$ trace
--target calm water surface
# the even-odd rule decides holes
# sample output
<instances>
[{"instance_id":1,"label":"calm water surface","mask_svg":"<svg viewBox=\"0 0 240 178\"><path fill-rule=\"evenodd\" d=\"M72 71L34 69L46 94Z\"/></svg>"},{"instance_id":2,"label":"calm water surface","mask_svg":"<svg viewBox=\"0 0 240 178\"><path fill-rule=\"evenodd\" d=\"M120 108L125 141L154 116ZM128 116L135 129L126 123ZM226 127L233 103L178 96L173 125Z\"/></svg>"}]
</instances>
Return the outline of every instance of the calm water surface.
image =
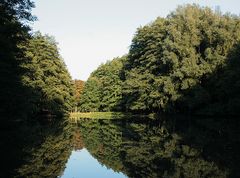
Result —
<instances>
[{"instance_id":1,"label":"calm water surface","mask_svg":"<svg viewBox=\"0 0 240 178\"><path fill-rule=\"evenodd\" d=\"M71 155L66 165L66 167L62 176L59 177L64 178L82 178L80 177L87 178L98 178L102 177L102 178L106 177L113 178L126 178L126 176L121 173L115 172L112 169L108 168L100 163L84 148L84 149L77 151L72 151Z\"/></svg>"},{"instance_id":2,"label":"calm water surface","mask_svg":"<svg viewBox=\"0 0 240 178\"><path fill-rule=\"evenodd\" d=\"M180 177L185 178L202 177L206 178L211 177L231 177L236 178L240 177L239 169L240 153L240 137L239 124L238 120L210 118L169 117L152 120L145 118L137 118L129 120L100 120L82 119L75 123L58 124L54 123L45 125L32 126L21 124L12 124L1 127L1 143L0 143L2 163L5 163L1 167L0 178L17 177L21 177L40 178L45 177L54 178L56 177L63 178L152 178L168 177L176 178Z\"/></svg>"}]
</instances>

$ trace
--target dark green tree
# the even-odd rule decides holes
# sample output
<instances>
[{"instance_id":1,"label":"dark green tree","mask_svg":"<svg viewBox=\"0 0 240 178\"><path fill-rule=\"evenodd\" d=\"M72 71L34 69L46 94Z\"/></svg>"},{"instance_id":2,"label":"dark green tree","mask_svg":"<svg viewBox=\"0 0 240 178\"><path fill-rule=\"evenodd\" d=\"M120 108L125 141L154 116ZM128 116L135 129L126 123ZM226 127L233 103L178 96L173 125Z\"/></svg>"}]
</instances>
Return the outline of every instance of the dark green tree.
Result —
<instances>
[{"instance_id":1,"label":"dark green tree","mask_svg":"<svg viewBox=\"0 0 240 178\"><path fill-rule=\"evenodd\" d=\"M47 111L52 114L61 115L71 110L74 104L74 86L65 64L58 51L57 44L53 37L48 36L44 36L37 32L23 47L25 49L26 61L20 66L27 72L22 77L22 81L24 86L31 88L32 92L32 97L30 97L28 102L32 107L31 111L34 113L40 113L43 111Z\"/></svg>"},{"instance_id":2,"label":"dark green tree","mask_svg":"<svg viewBox=\"0 0 240 178\"><path fill-rule=\"evenodd\" d=\"M121 76L123 64L125 57L121 57L123 58L116 58L111 61L109 61L106 63L99 66L97 70L94 71L86 82L85 85L80 101L79 106L81 111L105 111L120 110L120 104L122 97L122 81Z\"/></svg>"},{"instance_id":3,"label":"dark green tree","mask_svg":"<svg viewBox=\"0 0 240 178\"><path fill-rule=\"evenodd\" d=\"M240 18L234 15L217 13L208 8L203 8L196 5L187 5L179 7L166 18L158 18L153 22L145 26L138 29L134 38L124 67L125 77L123 92L123 101L126 110L135 111L154 112L172 112L197 113L202 107L208 107L208 103L222 103L222 101L228 102L229 99L223 99L220 92L217 100L214 91L218 87L209 83L210 79L214 75L218 75L224 70L230 59L230 54L235 45L239 43L240 37L240 27ZM229 97L240 97L237 95L229 95ZM239 85L235 85L235 90L239 89ZM229 114L225 108L224 113ZM228 87L230 83L225 83ZM240 107L235 105L234 107Z\"/></svg>"},{"instance_id":4,"label":"dark green tree","mask_svg":"<svg viewBox=\"0 0 240 178\"><path fill-rule=\"evenodd\" d=\"M27 98L28 89L22 86L21 77L24 73L24 72L20 66L21 62L25 59L23 52L19 47L19 45L29 39L29 31L28 22L34 20L34 18L31 14L31 10L34 6L33 2L29 0L4 0L0 2L0 67L0 81L1 85L0 90L0 114L7 117L12 119L17 116L18 118L22 117L26 117L26 102L25 98Z\"/></svg>"},{"instance_id":5,"label":"dark green tree","mask_svg":"<svg viewBox=\"0 0 240 178\"><path fill-rule=\"evenodd\" d=\"M80 80L74 80L74 92L75 90L74 95L76 103L79 103L80 102L80 98L84 88L84 81Z\"/></svg>"},{"instance_id":6,"label":"dark green tree","mask_svg":"<svg viewBox=\"0 0 240 178\"><path fill-rule=\"evenodd\" d=\"M0 103L1 107L0 111L2 115L7 116L12 119L17 117L17 119L29 118L42 111L44 111L52 114L61 115L72 108L73 102L73 86L71 82L71 78L62 59L59 54L56 42L52 37L47 36L43 36L39 33L37 33L32 36L28 24L29 21L35 20L35 17L31 15L31 10L34 6L33 2L29 0L9 0L7 1L0 1L0 8L1 12L0 21L0 43L1 51L0 55L1 59L0 64L0 82L2 87L0 89Z\"/></svg>"},{"instance_id":7,"label":"dark green tree","mask_svg":"<svg viewBox=\"0 0 240 178\"><path fill-rule=\"evenodd\" d=\"M179 6L175 11L171 13L165 18L158 18L153 22L143 27L139 27L131 43L129 54L122 59L122 64L117 65L116 62L121 60L114 60L103 65L93 72L86 84L82 99L79 106L85 111L111 111L118 110L136 112L154 112L200 114L223 115L239 115L240 102L240 97L237 91L240 89L239 84L239 72L238 68L239 64L238 60L240 56L238 51L240 40L240 20L239 16L228 14L223 14L219 11L215 12L208 8L195 5L189 5Z\"/></svg>"}]
</instances>

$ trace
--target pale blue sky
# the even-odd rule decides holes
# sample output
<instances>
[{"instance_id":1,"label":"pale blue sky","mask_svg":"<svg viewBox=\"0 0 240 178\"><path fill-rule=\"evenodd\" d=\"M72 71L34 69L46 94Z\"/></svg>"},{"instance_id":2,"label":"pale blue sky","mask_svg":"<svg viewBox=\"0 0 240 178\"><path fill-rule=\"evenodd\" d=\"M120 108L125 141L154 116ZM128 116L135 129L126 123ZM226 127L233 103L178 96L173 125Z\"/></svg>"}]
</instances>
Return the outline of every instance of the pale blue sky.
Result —
<instances>
[{"instance_id":1,"label":"pale blue sky","mask_svg":"<svg viewBox=\"0 0 240 178\"><path fill-rule=\"evenodd\" d=\"M37 16L39 20L34 23L33 26L34 31L40 30L42 33L46 33L54 36L59 44L60 52L66 64L73 79L79 79L86 80L92 71L96 69L98 65L117 56L121 56L127 53L133 36L137 27L142 26L152 21L159 16L164 17L172 11L179 5L182 5L188 3L196 3L202 6L208 6L214 9L217 6L220 6L222 12L230 12L239 15L240 13L240 0L36 0L36 8L33 10L33 14Z\"/></svg>"}]
</instances>

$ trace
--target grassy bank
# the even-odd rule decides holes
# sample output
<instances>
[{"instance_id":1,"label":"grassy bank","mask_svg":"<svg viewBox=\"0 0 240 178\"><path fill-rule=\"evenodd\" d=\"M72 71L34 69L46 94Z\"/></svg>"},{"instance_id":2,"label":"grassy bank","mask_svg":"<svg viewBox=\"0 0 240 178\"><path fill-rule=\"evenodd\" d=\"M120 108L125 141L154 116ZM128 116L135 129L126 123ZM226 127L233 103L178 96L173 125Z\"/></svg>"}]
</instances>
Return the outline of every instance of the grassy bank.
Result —
<instances>
[{"instance_id":1,"label":"grassy bank","mask_svg":"<svg viewBox=\"0 0 240 178\"><path fill-rule=\"evenodd\" d=\"M125 116L125 114L120 112L84 112L86 113L78 112L72 112L74 113L70 113L70 118L84 118L99 119L116 119L121 118Z\"/></svg>"},{"instance_id":2,"label":"grassy bank","mask_svg":"<svg viewBox=\"0 0 240 178\"><path fill-rule=\"evenodd\" d=\"M120 119L138 117L148 117L151 115L134 114L130 113L116 112L86 112L84 113L80 112L72 112L74 113L70 113L70 119L79 119L83 118L96 119Z\"/></svg>"}]
</instances>

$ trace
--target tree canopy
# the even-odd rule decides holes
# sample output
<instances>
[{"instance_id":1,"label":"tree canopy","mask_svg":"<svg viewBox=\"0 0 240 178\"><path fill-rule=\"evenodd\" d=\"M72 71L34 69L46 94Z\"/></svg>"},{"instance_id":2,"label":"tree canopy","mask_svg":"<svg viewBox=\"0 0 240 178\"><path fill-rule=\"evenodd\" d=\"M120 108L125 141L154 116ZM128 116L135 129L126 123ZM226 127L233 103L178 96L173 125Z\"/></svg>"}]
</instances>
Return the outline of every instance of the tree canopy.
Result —
<instances>
[{"instance_id":1,"label":"tree canopy","mask_svg":"<svg viewBox=\"0 0 240 178\"><path fill-rule=\"evenodd\" d=\"M32 93L32 97L29 98L29 102L33 108L32 109L33 112L40 112L43 110L47 110L55 114L60 115L67 111L71 110L74 102L73 93L74 95L73 85L70 74L68 72L65 64L63 60L60 56L58 51L57 44L53 37L48 36L44 36L37 32L27 43L24 47L26 52L26 61L20 66L27 72L22 77L22 81L25 86L31 89Z\"/></svg>"},{"instance_id":2,"label":"tree canopy","mask_svg":"<svg viewBox=\"0 0 240 178\"><path fill-rule=\"evenodd\" d=\"M114 98L120 104L119 108L124 111L139 112L193 113L196 114L239 114L240 102L240 98L237 90L239 90L239 71L236 66L239 65L239 54L238 49L240 37L240 20L239 16L228 14L223 14L218 11L214 12L209 8L196 5L180 6L165 18L159 18L143 27L138 28L136 33L132 41L129 52L125 58L118 76L114 75L107 75L106 68L101 66L94 72L86 83L86 86L92 82L91 92L95 91L93 96L95 100L84 101L85 105L80 105L83 109L87 104L94 103L90 107L100 111L109 106L107 110L113 110L109 103ZM111 81L111 87L116 86L115 92L121 91L118 97L112 97L112 92L106 87L108 84L103 82L104 78L98 75L107 76L107 81ZM89 92L87 86L83 93ZM113 68L109 68L109 73ZM121 80L114 80L116 78ZM233 85L229 82L233 82ZM100 105L103 105L101 109Z\"/></svg>"},{"instance_id":3,"label":"tree canopy","mask_svg":"<svg viewBox=\"0 0 240 178\"><path fill-rule=\"evenodd\" d=\"M80 110L83 111L103 111L120 110L121 108L119 101L121 100L122 96L122 84L121 75L123 64L124 59L125 61L125 57L121 57L123 58L116 58L111 61L108 61L107 63L100 65L98 69L93 72L92 73L89 78L86 82L84 88L79 104Z\"/></svg>"},{"instance_id":4,"label":"tree canopy","mask_svg":"<svg viewBox=\"0 0 240 178\"><path fill-rule=\"evenodd\" d=\"M0 90L0 112L2 116L9 115L11 119L13 113L19 117L25 117L25 107L26 89L22 85L21 80L21 76L25 73L20 66L21 62L25 59L24 57L24 53L19 47L20 44L24 42L30 38L28 22L33 20L33 16L31 14L31 8L35 6L32 1L26 0L21 1L19 0L5 0L0 2L0 51L0 81L1 85Z\"/></svg>"},{"instance_id":5,"label":"tree canopy","mask_svg":"<svg viewBox=\"0 0 240 178\"><path fill-rule=\"evenodd\" d=\"M74 80L74 89L75 93L74 91L74 96L76 103L79 103L80 102L80 98L84 88L84 81L80 80Z\"/></svg>"},{"instance_id":6,"label":"tree canopy","mask_svg":"<svg viewBox=\"0 0 240 178\"><path fill-rule=\"evenodd\" d=\"M71 78L63 61L58 52L57 44L53 38L49 36L44 36L39 33L33 33L28 25L29 21L34 21L36 18L31 14L31 10L34 6L33 2L29 0L5 0L0 2L0 49L1 47L0 56L0 81L1 85L0 90L0 114L14 120L30 119L39 114L43 111L48 114L61 115L71 108L74 103L73 98L73 85L71 81Z\"/></svg>"}]
</instances>

